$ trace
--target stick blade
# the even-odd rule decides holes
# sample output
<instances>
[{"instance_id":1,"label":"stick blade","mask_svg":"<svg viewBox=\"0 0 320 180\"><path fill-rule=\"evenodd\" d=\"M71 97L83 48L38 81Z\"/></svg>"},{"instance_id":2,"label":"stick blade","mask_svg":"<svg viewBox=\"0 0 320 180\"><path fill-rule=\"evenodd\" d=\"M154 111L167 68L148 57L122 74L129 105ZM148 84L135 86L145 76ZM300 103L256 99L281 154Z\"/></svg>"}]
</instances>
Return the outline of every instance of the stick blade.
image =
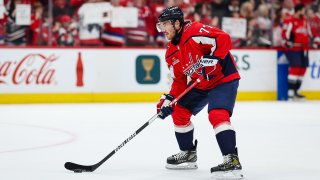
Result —
<instances>
[{"instance_id":1,"label":"stick blade","mask_svg":"<svg viewBox=\"0 0 320 180\"><path fill-rule=\"evenodd\" d=\"M86 172L90 172L94 171L93 167L91 166L86 166L70 162L66 162L64 165L65 168L71 171L73 171L77 173Z\"/></svg>"}]
</instances>

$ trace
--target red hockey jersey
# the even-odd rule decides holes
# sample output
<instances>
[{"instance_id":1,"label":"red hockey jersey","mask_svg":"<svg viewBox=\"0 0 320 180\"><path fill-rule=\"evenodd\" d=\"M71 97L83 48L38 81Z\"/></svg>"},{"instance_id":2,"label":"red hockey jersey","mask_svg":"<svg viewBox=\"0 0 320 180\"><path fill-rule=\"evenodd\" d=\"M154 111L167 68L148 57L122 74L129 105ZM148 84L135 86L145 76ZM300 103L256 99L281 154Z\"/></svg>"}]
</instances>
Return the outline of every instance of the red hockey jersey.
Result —
<instances>
[{"instance_id":1,"label":"red hockey jersey","mask_svg":"<svg viewBox=\"0 0 320 180\"><path fill-rule=\"evenodd\" d=\"M216 66L217 73L215 77L210 80L204 80L198 84L195 88L205 90L211 89L220 84L241 78L236 68L236 65L232 55L229 51L231 49L232 43L229 35L218 28L207 26L197 22L184 24L183 32L179 44L175 46L171 42L168 44L168 48L166 52L166 61L173 80L171 87L170 94L176 97L186 88L188 84L193 82L202 75L202 66L200 62L202 55L212 55L221 59Z\"/></svg>"},{"instance_id":2,"label":"red hockey jersey","mask_svg":"<svg viewBox=\"0 0 320 180\"><path fill-rule=\"evenodd\" d=\"M286 22L283 31L282 36L285 40L290 41L294 43L294 47L308 47L310 42L310 38L312 35L311 31L310 26L306 18L297 18L293 16L284 21Z\"/></svg>"}]
</instances>

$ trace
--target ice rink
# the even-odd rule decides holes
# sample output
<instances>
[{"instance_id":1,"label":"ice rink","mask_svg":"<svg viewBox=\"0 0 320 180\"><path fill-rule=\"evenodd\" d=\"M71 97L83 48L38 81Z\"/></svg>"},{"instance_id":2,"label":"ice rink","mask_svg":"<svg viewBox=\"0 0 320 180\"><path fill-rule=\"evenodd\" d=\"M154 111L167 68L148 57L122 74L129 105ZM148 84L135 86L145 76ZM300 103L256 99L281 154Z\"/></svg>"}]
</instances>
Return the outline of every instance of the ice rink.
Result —
<instances>
[{"instance_id":1,"label":"ice rink","mask_svg":"<svg viewBox=\"0 0 320 180\"><path fill-rule=\"evenodd\" d=\"M65 169L63 165L67 161L88 165L97 163L119 145L150 118L155 114L155 103L121 104L109 103L111 104L74 104L0 105L0 180L146 180L210 180L210 168L223 161L211 126L207 118L206 109L193 118L195 129L195 136L198 140L198 161L199 169L187 171L175 171L165 169L166 157L179 151L175 139L171 117L164 120L157 119L94 172L76 174ZM237 132L237 143L239 150L239 156L243 167L243 171L247 180L320 180L320 174L320 101L310 101L308 102L237 102L233 116L231 121Z\"/></svg>"}]
</instances>

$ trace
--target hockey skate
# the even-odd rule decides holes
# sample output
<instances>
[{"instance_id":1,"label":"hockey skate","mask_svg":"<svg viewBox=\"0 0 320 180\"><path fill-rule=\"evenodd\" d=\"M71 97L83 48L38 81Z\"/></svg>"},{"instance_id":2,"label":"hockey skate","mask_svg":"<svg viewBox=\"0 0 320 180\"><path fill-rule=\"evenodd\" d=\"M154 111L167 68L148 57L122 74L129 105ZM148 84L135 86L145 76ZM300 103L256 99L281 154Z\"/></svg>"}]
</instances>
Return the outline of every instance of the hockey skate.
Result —
<instances>
[{"instance_id":1,"label":"hockey skate","mask_svg":"<svg viewBox=\"0 0 320 180\"><path fill-rule=\"evenodd\" d=\"M217 166L211 168L211 175L212 179L217 180L243 180L244 178L243 174L242 173L242 167L236 154L229 154L225 156L224 157L224 162L221 164Z\"/></svg>"},{"instance_id":2,"label":"hockey skate","mask_svg":"<svg viewBox=\"0 0 320 180\"><path fill-rule=\"evenodd\" d=\"M296 94L292 96L288 96L288 101L306 101L306 100L305 96L304 96L300 94Z\"/></svg>"},{"instance_id":3,"label":"hockey skate","mask_svg":"<svg viewBox=\"0 0 320 180\"><path fill-rule=\"evenodd\" d=\"M297 92L295 92L294 97L295 100L300 101L305 101L306 100L305 96L302 95Z\"/></svg>"},{"instance_id":4,"label":"hockey skate","mask_svg":"<svg viewBox=\"0 0 320 180\"><path fill-rule=\"evenodd\" d=\"M198 167L196 162L197 160L197 155L196 151L197 145L197 140L195 140L195 144L193 148L189 151L182 151L167 158L167 163L166 168L169 169L180 170L197 169Z\"/></svg>"},{"instance_id":5,"label":"hockey skate","mask_svg":"<svg viewBox=\"0 0 320 180\"><path fill-rule=\"evenodd\" d=\"M305 96L304 96L300 94L296 91L289 90L288 93L288 101L304 101L306 100Z\"/></svg>"}]
</instances>

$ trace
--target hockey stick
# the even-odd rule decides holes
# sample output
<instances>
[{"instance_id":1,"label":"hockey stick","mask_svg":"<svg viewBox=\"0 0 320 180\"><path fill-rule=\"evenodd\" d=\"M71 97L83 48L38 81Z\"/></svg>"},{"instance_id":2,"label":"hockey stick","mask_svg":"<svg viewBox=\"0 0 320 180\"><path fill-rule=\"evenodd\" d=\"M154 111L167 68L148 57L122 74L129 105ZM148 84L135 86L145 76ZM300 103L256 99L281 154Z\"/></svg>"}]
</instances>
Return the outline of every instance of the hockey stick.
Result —
<instances>
[{"instance_id":1,"label":"hockey stick","mask_svg":"<svg viewBox=\"0 0 320 180\"><path fill-rule=\"evenodd\" d=\"M156 119L157 119L160 114L159 112L152 117L144 124L137 130L125 140L116 148L111 152L104 158L99 162L93 165L82 165L70 162L66 162L64 165L65 168L76 173L87 172L92 172L94 171L112 156L123 147L138 134L149 125ZM168 105L171 105L175 103L180 99L188 92L199 83L203 80L203 77L202 76L199 78L189 86L176 98Z\"/></svg>"}]
</instances>

